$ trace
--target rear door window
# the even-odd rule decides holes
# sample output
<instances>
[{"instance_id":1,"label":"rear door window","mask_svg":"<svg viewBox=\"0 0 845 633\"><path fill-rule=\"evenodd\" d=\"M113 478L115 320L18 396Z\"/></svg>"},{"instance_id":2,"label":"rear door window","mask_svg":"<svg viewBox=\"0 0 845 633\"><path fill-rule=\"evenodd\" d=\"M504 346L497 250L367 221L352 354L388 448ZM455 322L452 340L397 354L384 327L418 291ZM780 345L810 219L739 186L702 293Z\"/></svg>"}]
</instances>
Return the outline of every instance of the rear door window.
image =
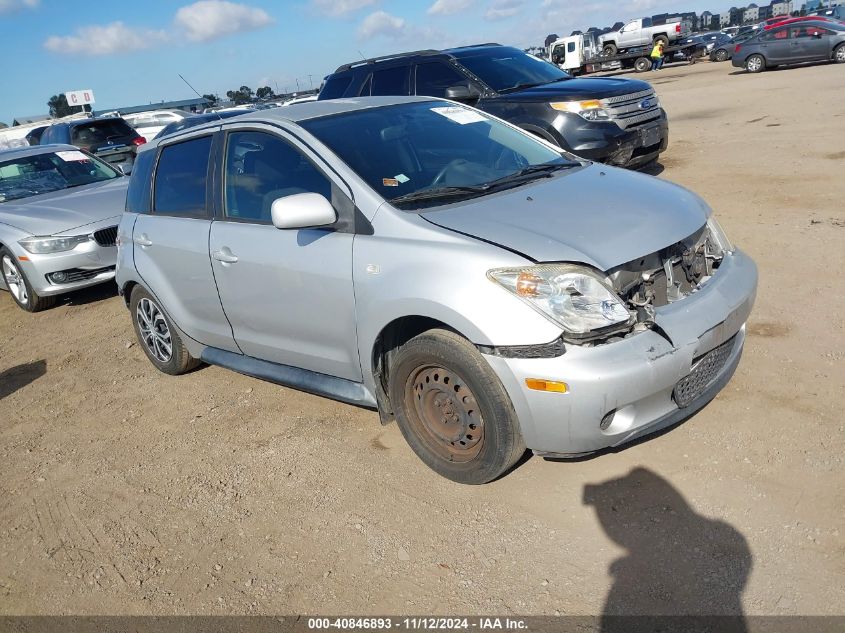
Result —
<instances>
[{"instance_id":1,"label":"rear door window","mask_svg":"<svg viewBox=\"0 0 845 633\"><path fill-rule=\"evenodd\" d=\"M154 201L154 213L159 214L200 217L207 216L206 201L208 168L212 139L210 135L166 146L161 151L155 178Z\"/></svg>"},{"instance_id":2,"label":"rear door window","mask_svg":"<svg viewBox=\"0 0 845 633\"><path fill-rule=\"evenodd\" d=\"M458 85L467 85L467 78L456 70L441 62L430 62L417 65L416 72L416 94L419 95L444 98L447 88Z\"/></svg>"},{"instance_id":3,"label":"rear door window","mask_svg":"<svg viewBox=\"0 0 845 633\"><path fill-rule=\"evenodd\" d=\"M409 95L409 66L400 66L376 71L372 76L372 96Z\"/></svg>"}]
</instances>

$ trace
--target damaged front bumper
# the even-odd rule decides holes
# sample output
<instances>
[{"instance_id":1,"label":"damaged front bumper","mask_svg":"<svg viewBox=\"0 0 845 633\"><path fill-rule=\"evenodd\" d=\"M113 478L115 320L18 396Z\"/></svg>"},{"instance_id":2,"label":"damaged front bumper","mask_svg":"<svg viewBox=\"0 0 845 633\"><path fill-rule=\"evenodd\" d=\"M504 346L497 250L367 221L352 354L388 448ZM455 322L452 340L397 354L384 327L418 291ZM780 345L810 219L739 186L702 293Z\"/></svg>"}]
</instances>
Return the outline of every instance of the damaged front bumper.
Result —
<instances>
[{"instance_id":1,"label":"damaged front bumper","mask_svg":"<svg viewBox=\"0 0 845 633\"><path fill-rule=\"evenodd\" d=\"M655 328L607 344L594 347L568 346L564 355L554 358L513 358L484 354L511 397L527 446L539 454L572 457L618 446L681 421L702 408L728 383L739 362L745 339L745 325L756 297L757 269L752 260L738 250L725 256L716 275L697 291L682 300L655 309ZM529 390L525 385L528 378L565 382L569 390L564 394Z\"/></svg>"}]
</instances>

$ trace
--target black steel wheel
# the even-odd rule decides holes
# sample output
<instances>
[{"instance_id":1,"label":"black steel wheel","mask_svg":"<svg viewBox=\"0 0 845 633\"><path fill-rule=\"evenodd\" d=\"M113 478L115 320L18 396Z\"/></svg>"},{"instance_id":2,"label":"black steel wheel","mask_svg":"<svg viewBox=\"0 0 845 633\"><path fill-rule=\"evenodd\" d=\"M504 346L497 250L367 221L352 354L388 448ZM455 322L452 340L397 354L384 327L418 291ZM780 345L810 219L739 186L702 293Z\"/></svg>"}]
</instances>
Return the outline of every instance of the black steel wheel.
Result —
<instances>
[{"instance_id":1,"label":"black steel wheel","mask_svg":"<svg viewBox=\"0 0 845 633\"><path fill-rule=\"evenodd\" d=\"M389 394L403 436L420 459L439 474L458 483L479 484L490 482L508 471L525 452L525 448L514 409L509 397L498 377L476 348L465 339L450 331L435 329L421 334L407 342L398 351L390 369Z\"/></svg>"}]
</instances>

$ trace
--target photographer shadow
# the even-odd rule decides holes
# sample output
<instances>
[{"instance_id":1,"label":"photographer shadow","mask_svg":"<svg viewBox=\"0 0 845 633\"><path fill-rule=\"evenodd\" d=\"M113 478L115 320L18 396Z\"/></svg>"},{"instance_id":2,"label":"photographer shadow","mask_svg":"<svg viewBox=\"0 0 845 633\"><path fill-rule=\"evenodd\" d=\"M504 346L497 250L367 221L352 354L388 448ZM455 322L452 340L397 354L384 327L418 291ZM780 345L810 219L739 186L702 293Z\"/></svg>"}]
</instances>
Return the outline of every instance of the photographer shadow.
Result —
<instances>
[{"instance_id":1,"label":"photographer shadow","mask_svg":"<svg viewBox=\"0 0 845 633\"><path fill-rule=\"evenodd\" d=\"M697 514L678 491L665 479L644 468L636 468L624 477L584 487L584 503L594 507L599 521L607 536L626 550L626 554L612 563L609 570L614 582L605 601L600 629L604 633L629 633L633 631L665 631L745 633L747 628L742 605L742 594L752 567L752 555L744 537L729 524Z\"/></svg>"}]
</instances>

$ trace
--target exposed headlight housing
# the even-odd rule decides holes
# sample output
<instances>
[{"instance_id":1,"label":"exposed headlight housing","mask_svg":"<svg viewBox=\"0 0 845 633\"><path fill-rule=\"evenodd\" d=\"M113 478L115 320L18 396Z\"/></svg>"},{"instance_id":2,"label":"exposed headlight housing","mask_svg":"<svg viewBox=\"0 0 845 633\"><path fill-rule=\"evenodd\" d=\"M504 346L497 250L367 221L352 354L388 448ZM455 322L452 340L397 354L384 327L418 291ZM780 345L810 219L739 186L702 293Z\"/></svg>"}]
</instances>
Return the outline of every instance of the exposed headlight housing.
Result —
<instances>
[{"instance_id":1,"label":"exposed headlight housing","mask_svg":"<svg viewBox=\"0 0 845 633\"><path fill-rule=\"evenodd\" d=\"M68 251L73 249L78 245L89 241L90 237L86 235L78 236L55 237L51 236L36 236L23 239L18 242L24 249L33 254L47 254Z\"/></svg>"},{"instance_id":2,"label":"exposed headlight housing","mask_svg":"<svg viewBox=\"0 0 845 633\"><path fill-rule=\"evenodd\" d=\"M549 104L555 110L577 114L583 118L590 121L610 121L610 114L599 100L588 100L586 101L553 102Z\"/></svg>"},{"instance_id":3,"label":"exposed headlight housing","mask_svg":"<svg viewBox=\"0 0 845 633\"><path fill-rule=\"evenodd\" d=\"M488 277L518 297L544 316L565 330L564 339L580 342L631 329L636 320L636 314L628 310L622 300L616 295L607 279L587 268L568 264L550 264L525 267L488 270Z\"/></svg>"},{"instance_id":4,"label":"exposed headlight housing","mask_svg":"<svg viewBox=\"0 0 845 633\"><path fill-rule=\"evenodd\" d=\"M709 231L709 235L715 246L717 246L723 253L733 253L734 247L727 236L724 230L716 219L712 213L707 222L707 226Z\"/></svg>"}]
</instances>

